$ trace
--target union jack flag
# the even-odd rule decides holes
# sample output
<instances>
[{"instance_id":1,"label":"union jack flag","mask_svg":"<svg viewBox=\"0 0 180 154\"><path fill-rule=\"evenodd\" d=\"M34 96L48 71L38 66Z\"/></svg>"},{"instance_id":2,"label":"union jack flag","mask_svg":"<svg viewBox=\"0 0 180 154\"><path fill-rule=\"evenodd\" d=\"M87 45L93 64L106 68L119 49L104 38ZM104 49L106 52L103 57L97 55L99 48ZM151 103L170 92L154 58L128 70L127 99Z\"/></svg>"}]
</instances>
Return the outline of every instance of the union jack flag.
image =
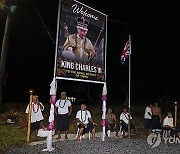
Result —
<instances>
[{"instance_id":1,"label":"union jack flag","mask_svg":"<svg viewBox=\"0 0 180 154\"><path fill-rule=\"evenodd\" d=\"M130 45L130 38L127 42L121 55L121 62L123 65L125 61L131 53L130 48L131 43Z\"/></svg>"}]
</instances>

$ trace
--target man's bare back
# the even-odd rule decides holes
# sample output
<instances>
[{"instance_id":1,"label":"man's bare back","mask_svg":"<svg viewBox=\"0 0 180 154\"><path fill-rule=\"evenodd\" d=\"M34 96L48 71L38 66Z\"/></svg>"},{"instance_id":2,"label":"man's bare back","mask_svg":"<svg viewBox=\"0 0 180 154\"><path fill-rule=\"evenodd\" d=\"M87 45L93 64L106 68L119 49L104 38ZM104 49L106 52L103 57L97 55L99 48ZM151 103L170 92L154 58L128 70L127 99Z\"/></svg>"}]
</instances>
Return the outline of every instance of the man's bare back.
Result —
<instances>
[{"instance_id":1,"label":"man's bare back","mask_svg":"<svg viewBox=\"0 0 180 154\"><path fill-rule=\"evenodd\" d=\"M159 108L157 101L152 108L152 129L161 129L161 111L160 106Z\"/></svg>"},{"instance_id":2,"label":"man's bare back","mask_svg":"<svg viewBox=\"0 0 180 154\"><path fill-rule=\"evenodd\" d=\"M159 106L158 107L158 103L154 103L156 104L152 107L152 115L157 115L161 116L161 110Z\"/></svg>"}]
</instances>

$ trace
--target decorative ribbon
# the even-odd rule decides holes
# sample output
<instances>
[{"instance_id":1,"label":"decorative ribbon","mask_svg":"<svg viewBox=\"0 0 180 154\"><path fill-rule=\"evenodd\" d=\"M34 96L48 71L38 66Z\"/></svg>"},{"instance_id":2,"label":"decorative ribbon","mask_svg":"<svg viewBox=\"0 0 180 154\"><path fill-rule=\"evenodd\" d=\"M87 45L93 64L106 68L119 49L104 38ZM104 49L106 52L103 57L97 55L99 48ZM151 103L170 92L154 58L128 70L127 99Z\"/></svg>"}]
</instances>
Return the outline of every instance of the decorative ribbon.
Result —
<instances>
[{"instance_id":1,"label":"decorative ribbon","mask_svg":"<svg viewBox=\"0 0 180 154\"><path fill-rule=\"evenodd\" d=\"M56 95L51 95L50 100L50 104L51 104L55 105L56 101Z\"/></svg>"},{"instance_id":2,"label":"decorative ribbon","mask_svg":"<svg viewBox=\"0 0 180 154\"><path fill-rule=\"evenodd\" d=\"M50 122L47 129L49 130L53 130L54 128L54 121L53 121L51 122Z\"/></svg>"},{"instance_id":3,"label":"decorative ribbon","mask_svg":"<svg viewBox=\"0 0 180 154\"><path fill-rule=\"evenodd\" d=\"M107 96L106 95L102 95L102 101L106 101L107 100Z\"/></svg>"},{"instance_id":4,"label":"decorative ribbon","mask_svg":"<svg viewBox=\"0 0 180 154\"><path fill-rule=\"evenodd\" d=\"M101 122L101 126L106 126L106 119L103 119Z\"/></svg>"}]
</instances>

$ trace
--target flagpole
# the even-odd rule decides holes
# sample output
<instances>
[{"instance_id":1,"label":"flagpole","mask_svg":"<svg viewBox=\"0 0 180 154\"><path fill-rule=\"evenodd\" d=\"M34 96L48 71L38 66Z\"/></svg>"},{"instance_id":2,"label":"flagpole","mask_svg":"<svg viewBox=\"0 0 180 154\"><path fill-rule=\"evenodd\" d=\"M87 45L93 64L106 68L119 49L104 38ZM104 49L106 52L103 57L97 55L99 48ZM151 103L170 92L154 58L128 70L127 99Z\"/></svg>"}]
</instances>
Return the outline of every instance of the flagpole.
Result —
<instances>
[{"instance_id":1,"label":"flagpole","mask_svg":"<svg viewBox=\"0 0 180 154\"><path fill-rule=\"evenodd\" d=\"M128 110L129 114L128 125L128 136L130 139L130 113L131 115L130 108L131 103L130 105L131 97L131 37L129 34L129 41L130 47L129 60L129 100L128 98L129 102Z\"/></svg>"}]
</instances>

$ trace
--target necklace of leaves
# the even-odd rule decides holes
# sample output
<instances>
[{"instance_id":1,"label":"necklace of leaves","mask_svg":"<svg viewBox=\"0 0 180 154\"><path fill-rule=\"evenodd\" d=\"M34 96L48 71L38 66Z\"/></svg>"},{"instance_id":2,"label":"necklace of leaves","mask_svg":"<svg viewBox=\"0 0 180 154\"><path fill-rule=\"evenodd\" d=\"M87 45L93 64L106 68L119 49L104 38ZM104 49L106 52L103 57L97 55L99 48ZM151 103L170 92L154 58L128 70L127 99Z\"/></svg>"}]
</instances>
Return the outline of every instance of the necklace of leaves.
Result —
<instances>
[{"instance_id":1,"label":"necklace of leaves","mask_svg":"<svg viewBox=\"0 0 180 154\"><path fill-rule=\"evenodd\" d=\"M38 112L39 108L40 105L38 103L38 107L36 112L34 108L34 102L33 104L33 112L36 113Z\"/></svg>"},{"instance_id":2,"label":"necklace of leaves","mask_svg":"<svg viewBox=\"0 0 180 154\"><path fill-rule=\"evenodd\" d=\"M61 100L60 98L59 104L60 108L64 108L64 107L66 103L67 99L65 101L62 107L61 104L60 106Z\"/></svg>"},{"instance_id":3,"label":"necklace of leaves","mask_svg":"<svg viewBox=\"0 0 180 154\"><path fill-rule=\"evenodd\" d=\"M127 120L129 120L129 115L123 112L124 115ZM128 116L128 117L127 118L127 116Z\"/></svg>"},{"instance_id":4,"label":"necklace of leaves","mask_svg":"<svg viewBox=\"0 0 180 154\"><path fill-rule=\"evenodd\" d=\"M85 119L83 121L82 113L82 109L81 112L81 118L82 122L85 122L86 121L87 111L85 109Z\"/></svg>"}]
</instances>

